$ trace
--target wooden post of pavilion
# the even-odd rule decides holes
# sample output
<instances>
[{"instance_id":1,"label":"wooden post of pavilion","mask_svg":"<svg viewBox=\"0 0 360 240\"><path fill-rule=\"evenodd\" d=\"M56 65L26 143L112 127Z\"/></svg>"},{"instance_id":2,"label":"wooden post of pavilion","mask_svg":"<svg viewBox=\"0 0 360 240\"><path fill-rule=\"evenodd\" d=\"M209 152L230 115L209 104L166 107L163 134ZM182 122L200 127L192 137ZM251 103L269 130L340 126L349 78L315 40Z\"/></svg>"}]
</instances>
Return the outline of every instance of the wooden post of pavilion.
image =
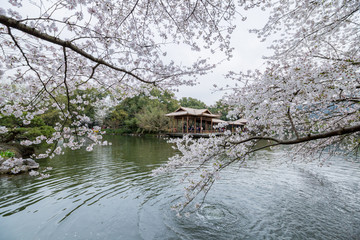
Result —
<instances>
[{"instance_id":1,"label":"wooden post of pavilion","mask_svg":"<svg viewBox=\"0 0 360 240\"><path fill-rule=\"evenodd\" d=\"M197 125L196 117L195 115L194 122L194 133L196 133Z\"/></svg>"},{"instance_id":2,"label":"wooden post of pavilion","mask_svg":"<svg viewBox=\"0 0 360 240\"><path fill-rule=\"evenodd\" d=\"M186 128L187 126L187 131L186 131L188 134L189 126L189 117L187 115L187 124Z\"/></svg>"},{"instance_id":3,"label":"wooden post of pavilion","mask_svg":"<svg viewBox=\"0 0 360 240\"><path fill-rule=\"evenodd\" d=\"M196 133L197 127L197 119L195 116L194 123L194 133Z\"/></svg>"},{"instance_id":4,"label":"wooden post of pavilion","mask_svg":"<svg viewBox=\"0 0 360 240\"><path fill-rule=\"evenodd\" d=\"M183 122L184 118L182 117L181 125L182 131L183 134L184 132L184 126Z\"/></svg>"},{"instance_id":5,"label":"wooden post of pavilion","mask_svg":"<svg viewBox=\"0 0 360 240\"><path fill-rule=\"evenodd\" d=\"M200 118L200 133L203 133L202 124L202 115Z\"/></svg>"},{"instance_id":6,"label":"wooden post of pavilion","mask_svg":"<svg viewBox=\"0 0 360 240\"><path fill-rule=\"evenodd\" d=\"M175 126L176 131L174 132L178 132L178 127L179 123L178 125L178 119L176 117L176 128ZM175 118L174 117L174 119L175 119Z\"/></svg>"},{"instance_id":7,"label":"wooden post of pavilion","mask_svg":"<svg viewBox=\"0 0 360 240\"><path fill-rule=\"evenodd\" d=\"M176 130L176 121L174 116L173 121L173 131L175 134Z\"/></svg>"}]
</instances>

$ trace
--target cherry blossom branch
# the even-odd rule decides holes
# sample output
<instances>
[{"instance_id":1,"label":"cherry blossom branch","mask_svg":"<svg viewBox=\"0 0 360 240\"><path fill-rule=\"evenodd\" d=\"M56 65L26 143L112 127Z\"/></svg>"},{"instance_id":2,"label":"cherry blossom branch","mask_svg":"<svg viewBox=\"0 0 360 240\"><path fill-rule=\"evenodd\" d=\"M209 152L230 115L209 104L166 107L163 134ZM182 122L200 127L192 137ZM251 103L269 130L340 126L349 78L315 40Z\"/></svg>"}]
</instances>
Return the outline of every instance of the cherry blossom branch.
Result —
<instances>
[{"instance_id":1,"label":"cherry blossom branch","mask_svg":"<svg viewBox=\"0 0 360 240\"><path fill-rule=\"evenodd\" d=\"M64 63L64 78L63 82L65 87L67 99L67 104L68 108L67 106L69 112L71 112L70 107L70 97L69 90L67 82L67 77L68 65L66 52L66 48L64 47L63 47Z\"/></svg>"},{"instance_id":2,"label":"cherry blossom branch","mask_svg":"<svg viewBox=\"0 0 360 240\"><path fill-rule=\"evenodd\" d=\"M349 63L352 65L360 65L360 62L351 60L352 59L344 59L338 58L334 58L318 55L313 55L313 57L318 58L324 59L325 60L338 61L342 62Z\"/></svg>"},{"instance_id":3,"label":"cherry blossom branch","mask_svg":"<svg viewBox=\"0 0 360 240\"><path fill-rule=\"evenodd\" d=\"M317 134L308 134L307 136L294 139L287 140L283 140L272 137L260 136L255 136L239 141L230 141L231 144L240 144L248 142L254 140L267 140L272 141L277 143L277 145L292 145L311 141L321 139L344 135L347 134L355 133L360 131L360 124L354 126L341 128L326 132Z\"/></svg>"},{"instance_id":4,"label":"cherry blossom branch","mask_svg":"<svg viewBox=\"0 0 360 240\"><path fill-rule=\"evenodd\" d=\"M125 18L121 21L120 26L121 26L128 17L133 13L139 2L139 0L137 0L130 12L129 12Z\"/></svg>"},{"instance_id":5,"label":"cherry blossom branch","mask_svg":"<svg viewBox=\"0 0 360 240\"><path fill-rule=\"evenodd\" d=\"M90 75L86 81L79 83L81 84L76 85L76 87L78 87L84 84L85 84L92 79L93 79L95 72L96 68L101 64L97 63L93 68L92 66L92 70Z\"/></svg>"},{"instance_id":6,"label":"cherry blossom branch","mask_svg":"<svg viewBox=\"0 0 360 240\"><path fill-rule=\"evenodd\" d=\"M81 49L76 46L69 41L65 41L59 38L41 32L34 28L32 28L12 18L0 14L0 23L10 28L13 28L33 36L52 43L72 50L82 56L92 61L97 63L108 67L114 70L122 72L142 82L155 85L156 81L148 81L138 76L130 71L116 66L102 59L97 58Z\"/></svg>"},{"instance_id":7,"label":"cherry blossom branch","mask_svg":"<svg viewBox=\"0 0 360 240\"><path fill-rule=\"evenodd\" d=\"M33 67L32 66L26 55L22 49L14 36L12 35L10 27L8 27L8 32L14 42L14 43L21 53L27 64L30 69L35 73L42 84L43 86L43 88L47 93L56 103L60 110L62 111L63 115L65 115L65 113L63 111L63 110L60 105L56 99L47 88L47 87L43 80L42 80L40 75L37 70ZM1 14L0 16L1 18Z\"/></svg>"}]
</instances>

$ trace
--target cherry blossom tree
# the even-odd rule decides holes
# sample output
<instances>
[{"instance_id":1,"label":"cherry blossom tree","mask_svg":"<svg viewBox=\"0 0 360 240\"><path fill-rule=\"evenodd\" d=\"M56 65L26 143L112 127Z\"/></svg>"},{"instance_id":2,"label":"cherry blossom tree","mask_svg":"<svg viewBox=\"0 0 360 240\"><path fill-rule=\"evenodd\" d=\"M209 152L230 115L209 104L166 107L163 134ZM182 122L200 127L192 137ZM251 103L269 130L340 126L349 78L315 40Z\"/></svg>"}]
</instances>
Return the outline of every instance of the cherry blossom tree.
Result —
<instances>
[{"instance_id":1,"label":"cherry blossom tree","mask_svg":"<svg viewBox=\"0 0 360 240\"><path fill-rule=\"evenodd\" d=\"M215 65L200 57L197 61L186 65L169 60L166 56L165 48L172 44L190 47L194 51L223 51L226 57L231 57L230 35L235 27L232 22L235 12L235 3L231 1L210 0L182 1L108 0L104 1L70 0L31 1L9 0L8 7L0 6L0 74L1 78L0 97L0 111L3 116L14 116L22 121L24 125L28 125L34 117L45 113L50 109L56 108L61 113L61 120L56 123L55 132L51 137L40 135L34 141L26 140L22 141L22 145L35 145L44 142L55 145L35 158L52 157L56 154L61 154L65 148L77 149L84 146L90 151L95 144L104 144L99 127L91 130L88 126L89 118L81 113L86 105L92 105L96 108L102 107L101 99L95 97L89 101L90 96L85 94L81 95L77 90L96 89L103 92L108 92L117 100L142 92L148 93L152 87L171 90L181 85L193 85L197 76L205 73ZM252 7L258 1L241 2L244 7ZM0 135L10 130L0 125ZM65 103L58 99L66 95Z\"/></svg>"},{"instance_id":2,"label":"cherry blossom tree","mask_svg":"<svg viewBox=\"0 0 360 240\"><path fill-rule=\"evenodd\" d=\"M247 131L234 133L227 132L224 136L197 140L187 137L173 141L180 153L170 159L168 163L153 172L167 172L182 167L191 167L189 172L185 174L183 180L188 182L184 201L174 207L178 210L182 210L198 196L201 192L205 196L218 177L220 172L228 166L236 164L241 167L247 163L248 159L266 148L286 148L286 154L294 159L319 159L321 164L327 159L323 156L332 156L336 154L356 158L359 152L360 112L360 1L341 1L326 0L322 1L266 1L263 7L271 11L267 24L261 30L252 30L261 40L274 39L270 47L273 51L273 55L266 58L266 67L264 71L232 72L227 76L239 82L242 87L233 89L233 93L225 99L232 109L229 116L241 116L248 119Z\"/></svg>"}]
</instances>

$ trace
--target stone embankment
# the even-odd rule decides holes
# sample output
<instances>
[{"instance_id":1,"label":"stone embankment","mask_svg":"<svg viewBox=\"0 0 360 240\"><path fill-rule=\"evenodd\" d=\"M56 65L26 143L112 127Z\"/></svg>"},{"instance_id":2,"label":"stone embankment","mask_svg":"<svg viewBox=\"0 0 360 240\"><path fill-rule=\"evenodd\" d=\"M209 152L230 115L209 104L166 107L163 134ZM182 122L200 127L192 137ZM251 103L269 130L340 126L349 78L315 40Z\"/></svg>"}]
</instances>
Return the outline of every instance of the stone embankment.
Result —
<instances>
[{"instance_id":1,"label":"stone embankment","mask_svg":"<svg viewBox=\"0 0 360 240\"><path fill-rule=\"evenodd\" d=\"M0 162L0 174L17 174L31 171L39 168L39 164L37 163L33 160L29 158L21 159L23 158L8 158L6 159L1 159Z\"/></svg>"},{"instance_id":2,"label":"stone embankment","mask_svg":"<svg viewBox=\"0 0 360 240\"><path fill-rule=\"evenodd\" d=\"M28 157L30 152L26 149L12 145L4 144L0 144L0 151L11 151L16 156L12 157L0 157L0 174L17 174L31 171L39 168L39 164L33 160L29 158L26 157Z\"/></svg>"}]
</instances>

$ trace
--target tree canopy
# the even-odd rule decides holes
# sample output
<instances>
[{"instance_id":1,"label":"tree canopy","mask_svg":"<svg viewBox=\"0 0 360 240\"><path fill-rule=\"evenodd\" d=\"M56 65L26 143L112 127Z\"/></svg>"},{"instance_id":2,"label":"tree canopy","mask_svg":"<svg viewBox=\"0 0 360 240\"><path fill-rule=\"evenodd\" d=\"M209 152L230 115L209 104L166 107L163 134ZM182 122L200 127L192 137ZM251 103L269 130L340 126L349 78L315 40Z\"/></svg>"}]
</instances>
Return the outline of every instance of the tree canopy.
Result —
<instances>
[{"instance_id":1,"label":"tree canopy","mask_svg":"<svg viewBox=\"0 0 360 240\"><path fill-rule=\"evenodd\" d=\"M184 97L180 99L179 102L182 107L186 107L198 109L206 109L207 107L205 103L200 100L190 97Z\"/></svg>"}]
</instances>

